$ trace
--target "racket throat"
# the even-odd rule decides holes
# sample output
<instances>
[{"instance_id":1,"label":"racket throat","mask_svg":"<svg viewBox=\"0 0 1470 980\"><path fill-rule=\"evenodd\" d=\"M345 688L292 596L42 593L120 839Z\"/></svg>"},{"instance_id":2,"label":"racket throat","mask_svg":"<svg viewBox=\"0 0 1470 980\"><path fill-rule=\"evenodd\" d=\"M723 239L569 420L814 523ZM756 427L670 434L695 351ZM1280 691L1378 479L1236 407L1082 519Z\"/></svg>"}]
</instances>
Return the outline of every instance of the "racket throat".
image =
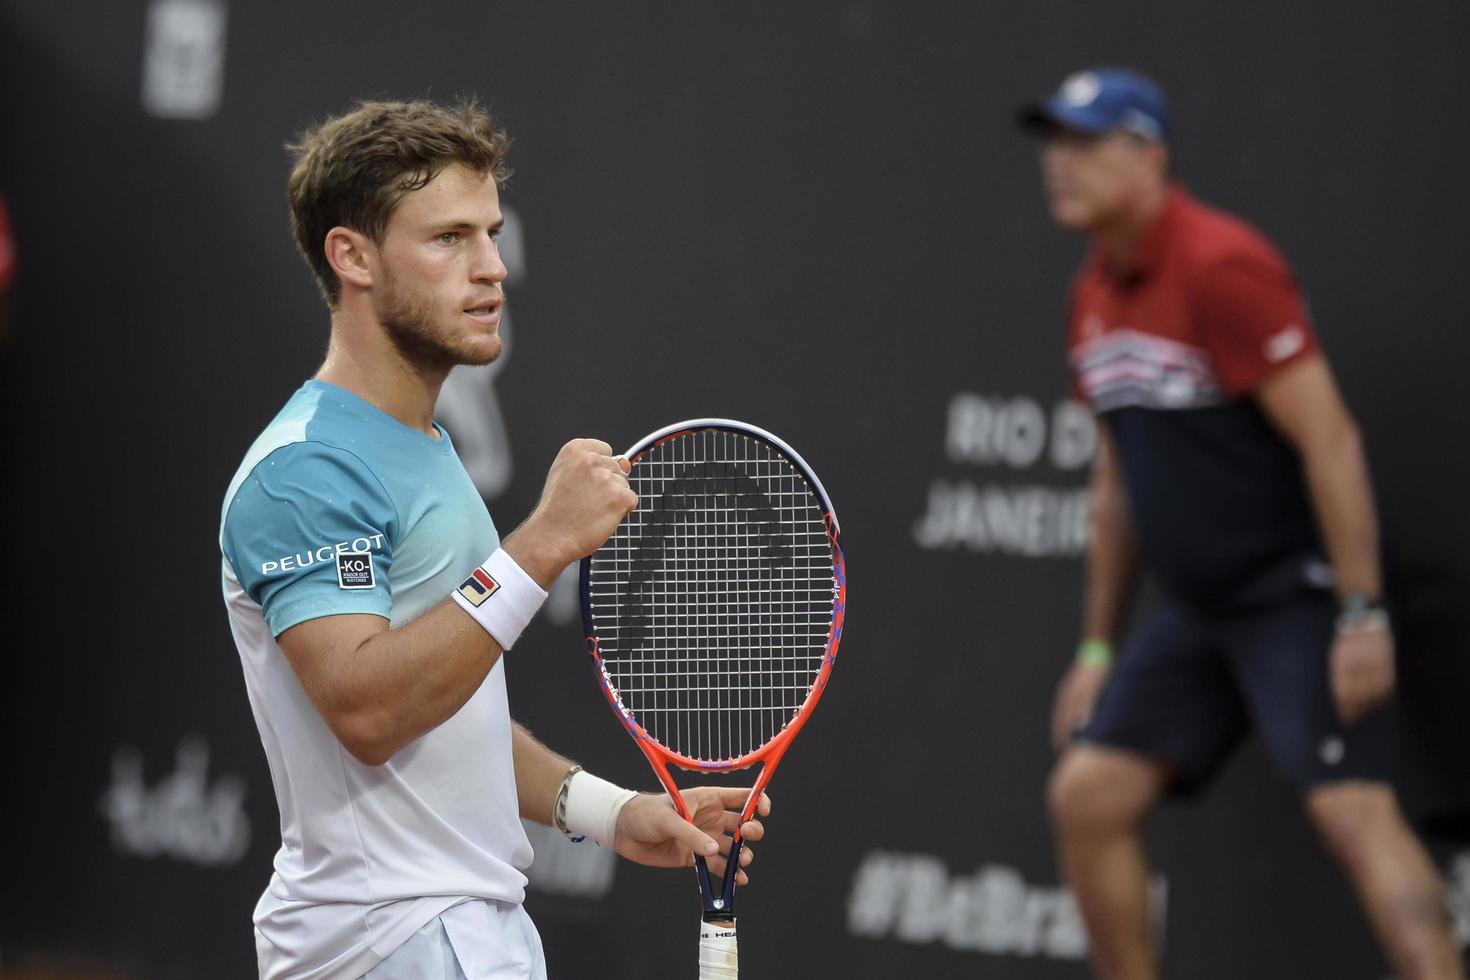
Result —
<instances>
[{"instance_id":1,"label":"racket throat","mask_svg":"<svg viewBox=\"0 0 1470 980\"><path fill-rule=\"evenodd\" d=\"M735 880L744 841L737 835L732 842L723 877L712 876L704 857L695 856L695 870L700 890L705 919L708 921L711 917L725 917L731 920L733 930Z\"/></svg>"}]
</instances>

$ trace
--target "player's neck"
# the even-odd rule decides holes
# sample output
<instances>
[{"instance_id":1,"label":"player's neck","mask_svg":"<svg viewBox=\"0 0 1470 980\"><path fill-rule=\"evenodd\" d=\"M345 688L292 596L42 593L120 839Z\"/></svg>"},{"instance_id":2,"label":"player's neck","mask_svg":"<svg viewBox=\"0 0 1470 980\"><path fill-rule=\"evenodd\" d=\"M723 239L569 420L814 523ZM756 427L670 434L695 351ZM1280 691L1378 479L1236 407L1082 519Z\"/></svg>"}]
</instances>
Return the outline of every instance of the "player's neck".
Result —
<instances>
[{"instance_id":1,"label":"player's neck","mask_svg":"<svg viewBox=\"0 0 1470 980\"><path fill-rule=\"evenodd\" d=\"M333 312L331 336L326 357L315 377L348 390L407 426L437 438L433 417L440 390L448 372L446 368L430 367L413 362L394 345L380 326L360 322L360 317L342 309Z\"/></svg>"},{"instance_id":2,"label":"player's neck","mask_svg":"<svg viewBox=\"0 0 1470 980\"><path fill-rule=\"evenodd\" d=\"M1116 270L1125 270L1131 267L1143 237L1158 219L1167 204L1169 191L1168 185L1163 183L1142 188L1115 217L1093 229L1092 238L1105 257L1110 267Z\"/></svg>"}]
</instances>

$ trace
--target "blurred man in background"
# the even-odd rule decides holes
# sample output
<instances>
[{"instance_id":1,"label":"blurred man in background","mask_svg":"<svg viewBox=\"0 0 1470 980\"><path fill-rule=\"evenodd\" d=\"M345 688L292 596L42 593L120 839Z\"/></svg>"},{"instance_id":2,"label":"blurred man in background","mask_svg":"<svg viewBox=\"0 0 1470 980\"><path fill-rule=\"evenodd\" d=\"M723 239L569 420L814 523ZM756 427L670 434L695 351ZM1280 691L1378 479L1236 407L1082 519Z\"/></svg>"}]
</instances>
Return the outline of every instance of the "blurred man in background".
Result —
<instances>
[{"instance_id":1,"label":"blurred man in background","mask_svg":"<svg viewBox=\"0 0 1470 980\"><path fill-rule=\"evenodd\" d=\"M1148 920L1148 869L1139 831L1142 819L1165 794L1201 789L1246 732L1254 726L1280 774L1300 793L1311 822L1353 883L1390 960L1404 978L1454 978L1463 976L1434 868L1402 817L1389 781L1394 645L1383 602L1377 527L1364 448L1322 353L1293 274L1274 246L1244 222L1197 202L1170 180L1170 120L1163 94L1150 80L1126 70L1096 70L1072 75L1053 96L1022 108L1020 123L1045 139L1042 168L1051 214L1060 227L1089 234L1092 251L1073 283L1068 305L1069 353L1078 388L1100 418L1081 646L1056 695L1052 737L1062 754L1051 778L1049 800L1063 871L1078 896L1096 973L1110 980L1143 980L1160 975ZM1166 597L1113 661L1139 565L1155 574Z\"/></svg>"},{"instance_id":2,"label":"blurred man in background","mask_svg":"<svg viewBox=\"0 0 1470 980\"><path fill-rule=\"evenodd\" d=\"M225 496L220 539L225 600L280 809L282 844L253 921L262 978L545 978L539 934L522 908L531 849L520 818L556 826L577 841L585 835L642 864L683 867L696 850L722 869L747 790L704 786L684 793L698 827L679 818L665 794L638 795L585 773L510 721L504 659L566 565L597 549L638 501L625 480L627 462L597 440L574 439L556 456L536 510L503 542L433 409L451 367L495 360L507 272L498 252L507 138L475 104L371 102L323 124L303 137L289 184L293 228L332 315L326 360L249 449ZM741 832L757 841L763 826L751 820Z\"/></svg>"}]
</instances>

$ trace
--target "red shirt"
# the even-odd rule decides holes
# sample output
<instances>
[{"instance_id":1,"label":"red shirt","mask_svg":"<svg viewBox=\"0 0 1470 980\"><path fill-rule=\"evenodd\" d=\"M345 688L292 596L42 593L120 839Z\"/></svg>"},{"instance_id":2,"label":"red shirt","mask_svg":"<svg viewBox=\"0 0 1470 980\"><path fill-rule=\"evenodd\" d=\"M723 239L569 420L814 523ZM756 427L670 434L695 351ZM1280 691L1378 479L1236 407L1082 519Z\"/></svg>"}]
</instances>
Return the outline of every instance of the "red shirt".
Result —
<instances>
[{"instance_id":1,"label":"red shirt","mask_svg":"<svg viewBox=\"0 0 1470 980\"><path fill-rule=\"evenodd\" d=\"M1127 271L1111 271L1101 251L1094 249L1074 283L1070 305L1070 355L1081 393L1100 411L1125 403L1173 409L1215 404L1250 391L1275 370L1318 349L1314 331L1290 266L1266 238L1240 220L1202 204L1178 188L1171 190L1163 212L1145 234Z\"/></svg>"},{"instance_id":2,"label":"red shirt","mask_svg":"<svg viewBox=\"0 0 1470 980\"><path fill-rule=\"evenodd\" d=\"M1302 296L1287 262L1259 232L1175 188L1125 270L1113 270L1095 249L1075 280L1069 306L1069 349L1078 389L1112 431L1142 554L1168 591L1205 609L1231 609L1276 601L1312 582L1321 586L1322 548L1297 456L1248 396L1268 375L1319 350Z\"/></svg>"}]
</instances>

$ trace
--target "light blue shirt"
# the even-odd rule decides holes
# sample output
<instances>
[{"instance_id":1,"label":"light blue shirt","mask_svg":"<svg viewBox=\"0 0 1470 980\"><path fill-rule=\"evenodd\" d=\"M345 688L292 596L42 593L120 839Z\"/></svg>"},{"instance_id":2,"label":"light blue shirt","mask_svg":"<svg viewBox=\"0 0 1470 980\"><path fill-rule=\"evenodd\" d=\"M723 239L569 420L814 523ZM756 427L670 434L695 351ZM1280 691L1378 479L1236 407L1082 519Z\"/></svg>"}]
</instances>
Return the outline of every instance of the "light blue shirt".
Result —
<instances>
[{"instance_id":1,"label":"light blue shirt","mask_svg":"<svg viewBox=\"0 0 1470 980\"><path fill-rule=\"evenodd\" d=\"M261 605L273 635L312 618L343 613L372 613L402 624L446 597L500 542L489 514L454 451L449 434L436 424L438 440L407 426L338 386L312 379L297 392L250 449L225 498L221 548L248 596ZM338 572L339 558L348 552L367 553L372 587L344 586Z\"/></svg>"},{"instance_id":2,"label":"light blue shirt","mask_svg":"<svg viewBox=\"0 0 1470 980\"><path fill-rule=\"evenodd\" d=\"M252 708L267 756L281 817L282 842L271 881L254 912L262 977L361 976L446 909L471 897L520 904L532 851L518 817L503 656L459 712L376 768L362 764L343 748L312 704L276 643L276 636L309 619L349 613L380 615L397 628L443 601L499 544L498 534L447 433L436 425L437 438L407 426L338 386L314 380L300 388L248 451L225 497L220 535L223 587Z\"/></svg>"}]
</instances>

